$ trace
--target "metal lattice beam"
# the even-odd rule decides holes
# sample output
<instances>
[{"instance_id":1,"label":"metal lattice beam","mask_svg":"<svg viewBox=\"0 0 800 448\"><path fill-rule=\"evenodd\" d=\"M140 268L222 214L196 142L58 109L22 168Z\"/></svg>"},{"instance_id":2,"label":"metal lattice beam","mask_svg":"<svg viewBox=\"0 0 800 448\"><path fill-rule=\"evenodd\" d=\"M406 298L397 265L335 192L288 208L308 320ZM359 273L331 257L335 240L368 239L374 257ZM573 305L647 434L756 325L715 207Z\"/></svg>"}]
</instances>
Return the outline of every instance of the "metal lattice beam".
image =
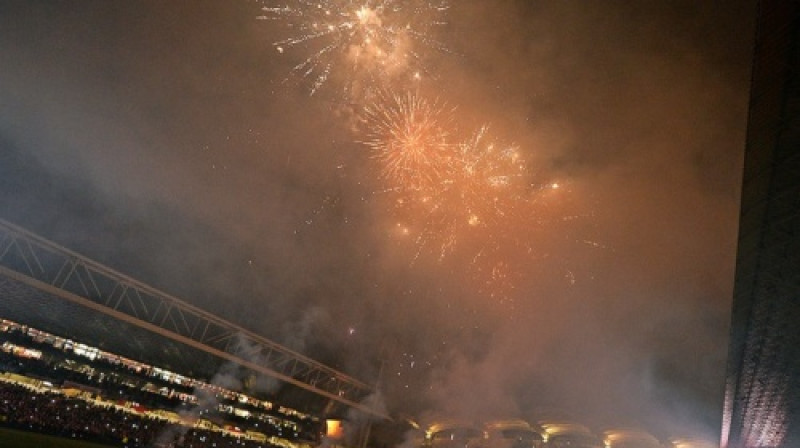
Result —
<instances>
[{"instance_id":1,"label":"metal lattice beam","mask_svg":"<svg viewBox=\"0 0 800 448\"><path fill-rule=\"evenodd\" d=\"M5 221L0 219L0 274L46 292L218 357L368 413L385 417L380 411L364 405L360 402L373 392L373 387L214 315L133 279Z\"/></svg>"}]
</instances>

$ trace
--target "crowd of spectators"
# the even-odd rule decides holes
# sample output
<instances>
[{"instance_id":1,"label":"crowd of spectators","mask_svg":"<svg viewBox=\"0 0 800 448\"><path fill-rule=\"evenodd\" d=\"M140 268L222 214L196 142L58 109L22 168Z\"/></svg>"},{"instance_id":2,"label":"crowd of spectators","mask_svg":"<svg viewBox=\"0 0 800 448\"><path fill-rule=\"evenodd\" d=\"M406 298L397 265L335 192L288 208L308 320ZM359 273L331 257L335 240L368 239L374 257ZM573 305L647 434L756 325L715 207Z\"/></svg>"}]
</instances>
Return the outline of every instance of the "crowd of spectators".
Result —
<instances>
[{"instance_id":1,"label":"crowd of spectators","mask_svg":"<svg viewBox=\"0 0 800 448\"><path fill-rule=\"evenodd\" d=\"M200 447L239 448L281 448L270 443L250 440L242 436L234 436L221 432L183 426L145 415L139 415L111 406L97 405L82 399L67 396L58 393L37 391L25 386L0 381L0 424L7 427L70 438L88 440L119 447L188 448Z\"/></svg>"},{"instance_id":2,"label":"crowd of spectators","mask_svg":"<svg viewBox=\"0 0 800 448\"><path fill-rule=\"evenodd\" d=\"M210 395L206 390L199 404L194 385L164 379L151 367L143 369L99 357L93 358L82 357L65 346L58 346L51 341L37 336L44 333L28 331L27 327L8 325L0 328L0 400L0 425L25 430L78 439L85 439L121 447L193 447L282 448L307 447L318 435L318 423L300 414L277 415L224 393ZM16 374L25 381L10 380Z\"/></svg>"}]
</instances>

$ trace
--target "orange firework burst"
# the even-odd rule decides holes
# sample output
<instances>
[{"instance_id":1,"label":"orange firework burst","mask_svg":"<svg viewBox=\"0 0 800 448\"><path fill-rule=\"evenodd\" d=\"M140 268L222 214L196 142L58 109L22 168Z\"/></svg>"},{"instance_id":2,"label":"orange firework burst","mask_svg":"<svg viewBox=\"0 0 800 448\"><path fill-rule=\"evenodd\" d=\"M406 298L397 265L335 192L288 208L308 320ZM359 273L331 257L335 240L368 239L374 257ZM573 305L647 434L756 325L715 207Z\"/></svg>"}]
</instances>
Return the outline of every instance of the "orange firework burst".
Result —
<instances>
[{"instance_id":1,"label":"orange firework burst","mask_svg":"<svg viewBox=\"0 0 800 448\"><path fill-rule=\"evenodd\" d=\"M501 144L491 139L486 125L461 144L448 143L449 134L442 129L441 108L432 107L417 97L409 95L405 97L395 96L391 107L382 107L370 110L371 139L366 142L372 149L387 185L383 192L391 198L392 210L397 220L401 222L397 227L399 236L416 244L418 258L423 252L432 251L440 261L462 244L480 254L494 251L499 246L497 234L502 233L511 221L528 221L520 216L531 210L527 205L531 189L526 181L526 167L516 146ZM484 259L464 252L465 259Z\"/></svg>"},{"instance_id":2,"label":"orange firework burst","mask_svg":"<svg viewBox=\"0 0 800 448\"><path fill-rule=\"evenodd\" d=\"M450 153L445 157L441 175L430 194L419 205L424 208L424 237L420 241L431 243L438 241L440 258L454 249L460 240L467 239L494 245L495 235L499 227L517 218L519 213L526 209L523 204L527 201L525 177L525 165L516 146L499 144L488 137L488 127L484 126L468 140L461 144L448 146Z\"/></svg>"},{"instance_id":3,"label":"orange firework burst","mask_svg":"<svg viewBox=\"0 0 800 448\"><path fill-rule=\"evenodd\" d=\"M521 157L517 146L502 144L491 140L488 135L488 126L484 126L467 141L456 146L458 150L457 156L450 165L450 175L446 187L457 195L463 222L471 227L488 227L501 220L510 218L516 210L520 202L524 200L526 167Z\"/></svg>"},{"instance_id":4,"label":"orange firework burst","mask_svg":"<svg viewBox=\"0 0 800 448\"><path fill-rule=\"evenodd\" d=\"M453 268L471 273L480 290L501 301L505 301L514 289L520 263L532 258L544 258L547 244L544 236L534 237L532 230L549 222L559 221L558 211L553 206L553 193L559 189L557 183L535 183L518 145L501 142L492 136L486 124L458 144L450 130L452 110L437 102L430 102L412 93L400 95L382 95L378 101L365 109L363 122L366 130L365 144L377 166L383 184L379 195L388 201L388 210L395 225L392 233L401 241L408 242L413 253L413 263L427 261L446 264Z\"/></svg>"},{"instance_id":5,"label":"orange firework burst","mask_svg":"<svg viewBox=\"0 0 800 448\"><path fill-rule=\"evenodd\" d=\"M437 102L431 103L416 95L409 93L405 95L383 95L378 102L365 108L364 118L368 131L368 136L364 143L371 149L372 157L379 162L383 179L391 190L405 194L414 193L423 197L436 188L441 182L452 157L452 150L447 142L448 135L443 125L449 118L444 106Z\"/></svg>"}]
</instances>

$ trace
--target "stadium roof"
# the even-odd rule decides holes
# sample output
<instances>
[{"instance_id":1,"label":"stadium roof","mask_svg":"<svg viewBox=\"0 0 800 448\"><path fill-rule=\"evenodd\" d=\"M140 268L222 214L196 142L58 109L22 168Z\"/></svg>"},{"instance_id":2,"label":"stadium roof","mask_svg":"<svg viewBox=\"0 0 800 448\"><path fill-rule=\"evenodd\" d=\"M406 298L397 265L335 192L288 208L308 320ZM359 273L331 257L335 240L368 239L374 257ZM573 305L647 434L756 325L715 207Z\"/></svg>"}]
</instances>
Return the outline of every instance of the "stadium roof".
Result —
<instances>
[{"instance_id":1,"label":"stadium roof","mask_svg":"<svg viewBox=\"0 0 800 448\"><path fill-rule=\"evenodd\" d=\"M325 407L333 413L342 405L385 418L384 411L374 409L363 402L375 391L366 384L216 316L57 245L10 223L0 219L0 316L64 337L73 339L125 357L173 370L177 373L209 381L224 366L233 365L272 380L268 398L274 398L287 405L312 412Z\"/></svg>"},{"instance_id":2,"label":"stadium roof","mask_svg":"<svg viewBox=\"0 0 800 448\"><path fill-rule=\"evenodd\" d=\"M65 300L24 283L5 276L0 275L0 316L51 333L80 342L89 343L101 349L129 358L185 374L200 379L210 379L223 364L222 360L205 353L99 312Z\"/></svg>"}]
</instances>

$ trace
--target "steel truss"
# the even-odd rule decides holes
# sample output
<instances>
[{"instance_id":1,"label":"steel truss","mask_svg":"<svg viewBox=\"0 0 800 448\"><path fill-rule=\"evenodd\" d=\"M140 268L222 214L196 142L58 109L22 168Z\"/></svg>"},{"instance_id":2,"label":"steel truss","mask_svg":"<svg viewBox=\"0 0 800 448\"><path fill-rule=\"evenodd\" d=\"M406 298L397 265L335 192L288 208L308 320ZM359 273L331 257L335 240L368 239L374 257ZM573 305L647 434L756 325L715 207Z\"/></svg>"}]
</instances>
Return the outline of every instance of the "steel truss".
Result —
<instances>
[{"instance_id":1,"label":"steel truss","mask_svg":"<svg viewBox=\"0 0 800 448\"><path fill-rule=\"evenodd\" d=\"M333 369L170 295L133 279L5 221L0 219L0 274L83 306L234 363L362 411L383 417L382 412L365 405L361 402L374 391L371 386Z\"/></svg>"}]
</instances>

